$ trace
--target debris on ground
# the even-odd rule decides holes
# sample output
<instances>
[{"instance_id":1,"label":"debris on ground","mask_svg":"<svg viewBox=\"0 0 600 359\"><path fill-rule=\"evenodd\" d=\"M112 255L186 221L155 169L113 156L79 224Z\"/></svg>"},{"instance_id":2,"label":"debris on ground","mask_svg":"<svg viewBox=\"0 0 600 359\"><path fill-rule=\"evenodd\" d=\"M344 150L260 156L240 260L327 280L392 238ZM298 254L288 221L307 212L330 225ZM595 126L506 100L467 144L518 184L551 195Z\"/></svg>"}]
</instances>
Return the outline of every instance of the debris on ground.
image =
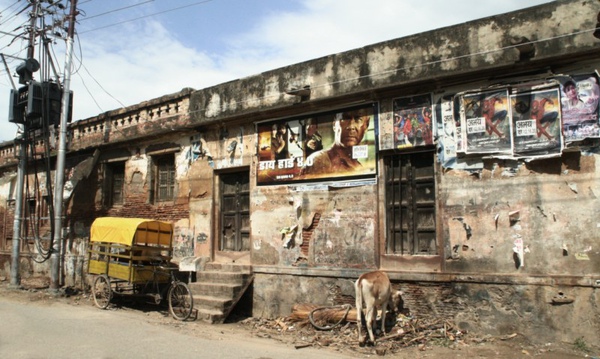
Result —
<instances>
[{"instance_id":1,"label":"debris on ground","mask_svg":"<svg viewBox=\"0 0 600 359\"><path fill-rule=\"evenodd\" d=\"M289 336L295 336L293 343L296 349L308 347L323 347L338 348L343 351L349 349L365 354L370 354L374 352L379 355L393 354L404 348L411 346L417 347L424 351L427 345L435 345L449 347L455 347L467 345L472 339L474 343L481 343L495 338L469 338L467 331L462 331L455 325L451 319L431 316L414 316L404 313L388 316L385 336L380 331L380 324L378 324L376 343L374 347L361 347L358 341L356 309L345 306L322 307L312 304L297 304L292 309L291 315L285 318L277 318L272 320L255 318L248 318L241 323L246 326L250 326L256 336L283 340L290 341Z\"/></svg>"}]
</instances>

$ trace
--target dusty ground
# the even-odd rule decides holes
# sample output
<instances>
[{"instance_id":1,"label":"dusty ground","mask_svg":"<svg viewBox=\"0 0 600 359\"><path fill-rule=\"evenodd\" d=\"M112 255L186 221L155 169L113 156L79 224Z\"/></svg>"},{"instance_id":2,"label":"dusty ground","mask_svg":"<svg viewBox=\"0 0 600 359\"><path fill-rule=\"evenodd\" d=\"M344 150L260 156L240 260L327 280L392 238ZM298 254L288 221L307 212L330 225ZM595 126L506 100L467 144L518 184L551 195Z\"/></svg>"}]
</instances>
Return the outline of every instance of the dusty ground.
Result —
<instances>
[{"instance_id":1,"label":"dusty ground","mask_svg":"<svg viewBox=\"0 0 600 359\"><path fill-rule=\"evenodd\" d=\"M202 336L211 331L263 338L284 343L300 351L307 347L317 347L327 351L333 351L357 357L383 356L393 358L519 358L535 357L553 359L564 358L600 358L600 349L597 343L588 343L581 341L574 343L555 343L535 344L518 333L499 337L481 336L476 333L462 333L453 329L450 322L421 317L418 321L411 317L398 315L398 322L387 335L387 339L378 341L377 346L358 346L357 339L356 323L343 323L332 330L317 330L308 322L293 322L286 318L271 320L244 317L234 314L228 323L217 325L211 325L201 322L194 326L184 325L168 316L166 308L136 304L120 301L111 309L133 312L145 317L147 322L185 331L189 334ZM94 305L90 294L69 288L62 288L57 295L49 292L47 279L24 279L20 290L9 289L7 278L0 278L0 296L10 297L14 300L36 302L41 303L59 301L75 306L83 305L90 306Z\"/></svg>"}]
</instances>

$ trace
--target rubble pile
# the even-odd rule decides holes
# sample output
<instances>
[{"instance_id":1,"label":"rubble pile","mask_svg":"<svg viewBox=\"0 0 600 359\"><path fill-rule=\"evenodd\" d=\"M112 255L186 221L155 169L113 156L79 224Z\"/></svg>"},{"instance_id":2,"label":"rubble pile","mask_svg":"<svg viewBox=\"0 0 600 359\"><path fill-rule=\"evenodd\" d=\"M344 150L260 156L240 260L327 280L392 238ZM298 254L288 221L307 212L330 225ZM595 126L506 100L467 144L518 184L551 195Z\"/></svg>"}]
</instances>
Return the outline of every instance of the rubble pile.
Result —
<instances>
[{"instance_id":1,"label":"rubble pile","mask_svg":"<svg viewBox=\"0 0 600 359\"><path fill-rule=\"evenodd\" d=\"M268 319L250 318L243 321L242 325L249 326L255 336L274 339L293 344L298 349L306 347L328 347L344 351L350 350L366 354L373 354L373 346L359 346L356 319L356 309L344 306L328 307L320 307L310 304L298 304L293 307L291 315L285 318ZM464 344L467 339L467 333L458 329L451 319L432 316L414 316L407 313L387 315L385 336L380 331L380 324L377 325L377 331L375 350L378 355L392 354L406 347L415 346L424 349L426 345L434 345L452 347Z\"/></svg>"}]
</instances>

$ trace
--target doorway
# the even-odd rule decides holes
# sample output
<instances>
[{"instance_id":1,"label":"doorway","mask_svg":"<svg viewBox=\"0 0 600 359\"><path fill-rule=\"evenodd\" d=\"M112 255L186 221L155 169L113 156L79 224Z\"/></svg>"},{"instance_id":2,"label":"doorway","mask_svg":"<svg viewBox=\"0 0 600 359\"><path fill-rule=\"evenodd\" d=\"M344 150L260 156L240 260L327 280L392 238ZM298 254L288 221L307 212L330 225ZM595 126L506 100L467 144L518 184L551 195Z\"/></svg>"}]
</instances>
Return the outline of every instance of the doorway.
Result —
<instances>
[{"instance_id":1,"label":"doorway","mask_svg":"<svg viewBox=\"0 0 600 359\"><path fill-rule=\"evenodd\" d=\"M241 252L250 250L250 196L249 175L248 171L240 171L242 172L225 173L220 175L220 201L221 205L220 222L220 230L218 250L222 252Z\"/></svg>"}]
</instances>

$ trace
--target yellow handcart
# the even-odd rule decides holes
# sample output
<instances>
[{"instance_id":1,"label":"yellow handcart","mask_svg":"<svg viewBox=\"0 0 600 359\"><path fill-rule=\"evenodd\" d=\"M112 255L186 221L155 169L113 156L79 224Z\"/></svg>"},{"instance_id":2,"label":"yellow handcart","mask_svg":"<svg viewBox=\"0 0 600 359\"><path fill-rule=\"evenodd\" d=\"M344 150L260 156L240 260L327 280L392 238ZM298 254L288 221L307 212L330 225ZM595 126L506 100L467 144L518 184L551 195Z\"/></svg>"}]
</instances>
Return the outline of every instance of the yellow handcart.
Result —
<instances>
[{"instance_id":1,"label":"yellow handcart","mask_svg":"<svg viewBox=\"0 0 600 359\"><path fill-rule=\"evenodd\" d=\"M95 276L92 287L94 302L99 308L106 309L115 295L125 295L143 297L159 304L167 297L170 314L178 320L187 320L193 311L193 296L187 284L177 279L178 266L171 263L172 253L173 225L168 222L140 218L100 217L93 222L90 232L90 244L88 252L88 273Z\"/></svg>"}]
</instances>

